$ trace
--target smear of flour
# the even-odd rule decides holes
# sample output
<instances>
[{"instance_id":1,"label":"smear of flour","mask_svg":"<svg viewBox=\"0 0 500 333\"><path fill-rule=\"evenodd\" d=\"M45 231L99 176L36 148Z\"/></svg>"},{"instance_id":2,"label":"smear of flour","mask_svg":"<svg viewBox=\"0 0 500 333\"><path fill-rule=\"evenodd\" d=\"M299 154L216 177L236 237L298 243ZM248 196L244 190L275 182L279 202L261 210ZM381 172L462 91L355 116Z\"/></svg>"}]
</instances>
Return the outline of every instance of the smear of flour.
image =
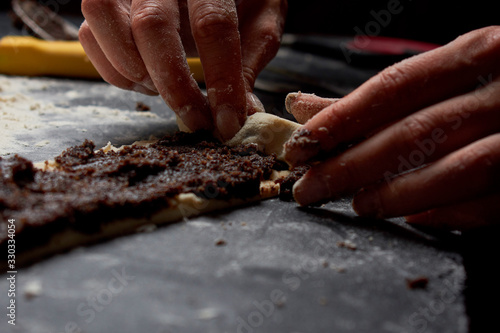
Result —
<instances>
[{"instance_id":1,"label":"smear of flour","mask_svg":"<svg viewBox=\"0 0 500 333\"><path fill-rule=\"evenodd\" d=\"M50 142L49 140L44 140L40 141L36 143L35 144L36 147L42 147L47 145L51 143Z\"/></svg>"},{"instance_id":2,"label":"smear of flour","mask_svg":"<svg viewBox=\"0 0 500 333\"><path fill-rule=\"evenodd\" d=\"M85 98L85 94L72 90L62 93L51 93L58 88L52 85L61 85L61 81L53 80L36 80L18 77L12 77L0 75L0 156L16 153L22 147L29 145L39 149L50 144L50 140L43 136L33 142L29 143L20 138L31 137L38 137L39 133L52 129L72 128L81 133L94 126L114 126L122 124L133 124L139 121L157 121L158 115L149 111L138 112L134 110L124 110L103 106L85 105L69 106L72 98ZM102 88L101 84L94 89Z\"/></svg>"}]
</instances>

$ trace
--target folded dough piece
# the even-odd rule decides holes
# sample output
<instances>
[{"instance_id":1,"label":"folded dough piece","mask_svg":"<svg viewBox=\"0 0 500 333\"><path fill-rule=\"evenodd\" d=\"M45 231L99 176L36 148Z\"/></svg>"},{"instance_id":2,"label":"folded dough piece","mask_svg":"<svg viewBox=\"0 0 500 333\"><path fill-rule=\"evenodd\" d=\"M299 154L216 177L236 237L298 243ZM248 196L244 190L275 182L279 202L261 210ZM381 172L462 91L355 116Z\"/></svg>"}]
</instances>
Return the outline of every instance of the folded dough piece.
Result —
<instances>
[{"instance_id":1,"label":"folded dough piece","mask_svg":"<svg viewBox=\"0 0 500 333\"><path fill-rule=\"evenodd\" d=\"M300 127L300 124L291 121L268 113L256 113L248 117L244 125L231 140L227 141L225 144L231 147L250 143L257 144L259 150L268 155L275 153L279 160L284 161L284 156L283 145L291 136L294 131Z\"/></svg>"}]
</instances>

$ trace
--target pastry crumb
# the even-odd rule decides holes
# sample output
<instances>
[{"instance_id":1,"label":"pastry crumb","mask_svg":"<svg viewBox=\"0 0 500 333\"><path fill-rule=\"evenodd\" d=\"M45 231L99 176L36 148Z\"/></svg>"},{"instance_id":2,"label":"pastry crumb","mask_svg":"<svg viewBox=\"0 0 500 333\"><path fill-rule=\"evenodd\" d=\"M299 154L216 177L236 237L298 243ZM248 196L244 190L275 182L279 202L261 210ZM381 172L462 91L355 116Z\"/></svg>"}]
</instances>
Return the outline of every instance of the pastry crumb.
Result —
<instances>
[{"instance_id":1,"label":"pastry crumb","mask_svg":"<svg viewBox=\"0 0 500 333\"><path fill-rule=\"evenodd\" d=\"M339 241L337 244L338 247L346 248L350 250L357 250L357 246L352 241L348 240L343 240L345 241Z\"/></svg>"},{"instance_id":2,"label":"pastry crumb","mask_svg":"<svg viewBox=\"0 0 500 333\"><path fill-rule=\"evenodd\" d=\"M42 291L42 286L40 281L38 280L31 280L25 285L24 290L24 295L27 299L31 299L36 297L40 295Z\"/></svg>"},{"instance_id":3,"label":"pastry crumb","mask_svg":"<svg viewBox=\"0 0 500 333\"><path fill-rule=\"evenodd\" d=\"M140 112L143 111L150 111L151 109L151 107L143 102L139 101L137 103L136 101L136 106L135 110Z\"/></svg>"},{"instance_id":4,"label":"pastry crumb","mask_svg":"<svg viewBox=\"0 0 500 333\"><path fill-rule=\"evenodd\" d=\"M143 225L137 228L136 231L138 233L147 233L155 231L157 228L157 226L153 224L145 224L147 225Z\"/></svg>"},{"instance_id":5,"label":"pastry crumb","mask_svg":"<svg viewBox=\"0 0 500 333\"><path fill-rule=\"evenodd\" d=\"M427 286L429 281L427 277L423 276L419 276L421 277L413 278L408 278L407 277L406 282L408 289L425 289Z\"/></svg>"},{"instance_id":6,"label":"pastry crumb","mask_svg":"<svg viewBox=\"0 0 500 333\"><path fill-rule=\"evenodd\" d=\"M215 241L215 245L218 246L223 246L227 245L227 241L223 239L219 239Z\"/></svg>"}]
</instances>

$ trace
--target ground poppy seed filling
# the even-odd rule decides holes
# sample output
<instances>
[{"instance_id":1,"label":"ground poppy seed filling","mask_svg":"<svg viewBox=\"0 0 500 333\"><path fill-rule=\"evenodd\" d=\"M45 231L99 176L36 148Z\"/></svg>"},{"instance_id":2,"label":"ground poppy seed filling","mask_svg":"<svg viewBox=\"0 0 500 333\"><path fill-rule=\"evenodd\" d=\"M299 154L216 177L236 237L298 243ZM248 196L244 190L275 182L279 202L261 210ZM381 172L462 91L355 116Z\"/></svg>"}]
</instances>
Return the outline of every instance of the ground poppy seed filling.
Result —
<instances>
[{"instance_id":1,"label":"ground poppy seed filling","mask_svg":"<svg viewBox=\"0 0 500 333\"><path fill-rule=\"evenodd\" d=\"M181 194L191 193L202 199L213 200L248 199L259 195L261 182L269 178L274 171L284 170L288 168L273 155L266 156L259 152L253 143L230 148L208 137L206 133L187 134L179 132L149 145L138 145L126 146L116 151L95 150L94 144L90 141L68 149L55 158L56 168L44 170L35 168L32 162L21 157L0 158L0 243L7 242L7 221L13 218L16 222L16 235L22 236L16 241L19 252L24 247L32 247L44 243L50 235L66 227L81 233L97 233L104 224L124 218L145 218L172 205L172 199Z\"/></svg>"}]
</instances>

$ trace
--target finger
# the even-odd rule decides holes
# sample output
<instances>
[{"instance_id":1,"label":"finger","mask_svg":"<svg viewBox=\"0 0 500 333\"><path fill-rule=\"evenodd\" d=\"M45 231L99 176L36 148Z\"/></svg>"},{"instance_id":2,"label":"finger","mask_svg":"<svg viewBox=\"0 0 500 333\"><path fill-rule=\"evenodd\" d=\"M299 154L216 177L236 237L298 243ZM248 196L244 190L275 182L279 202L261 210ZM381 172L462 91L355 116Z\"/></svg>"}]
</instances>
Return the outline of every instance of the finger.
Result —
<instances>
[{"instance_id":1,"label":"finger","mask_svg":"<svg viewBox=\"0 0 500 333\"><path fill-rule=\"evenodd\" d=\"M158 93L149 89L126 78L118 72L108 60L103 52L100 48L88 25L85 20L80 28L79 33L79 39L84 49L87 56L101 76L106 82L123 89L136 91L148 95L157 95Z\"/></svg>"},{"instance_id":2,"label":"finger","mask_svg":"<svg viewBox=\"0 0 500 333\"><path fill-rule=\"evenodd\" d=\"M493 134L445 157L426 167L360 191L353 199L353 207L358 214L364 216L388 217L412 215L432 209L474 199L497 190L500 183L500 134Z\"/></svg>"},{"instance_id":3,"label":"finger","mask_svg":"<svg viewBox=\"0 0 500 333\"><path fill-rule=\"evenodd\" d=\"M219 134L224 141L233 137L243 124L246 118L246 91L242 71L241 48L236 8L234 0L188 0L189 13L192 32L204 70L205 81L209 103L216 128Z\"/></svg>"},{"instance_id":4,"label":"finger","mask_svg":"<svg viewBox=\"0 0 500 333\"><path fill-rule=\"evenodd\" d=\"M177 114L186 126L193 131L203 129L212 130L212 120L207 100L191 75L187 62L181 39L178 32L179 22L179 9L177 5L177 0L154 1L150 0L134 0L131 5L132 25L133 36L141 56L154 84L165 101Z\"/></svg>"},{"instance_id":5,"label":"finger","mask_svg":"<svg viewBox=\"0 0 500 333\"><path fill-rule=\"evenodd\" d=\"M312 167L310 173L297 187L297 191L301 193L299 199L301 203L306 204L301 198L306 198L311 203L316 200L351 194L360 188L365 187L382 179L389 180L397 175L420 167L500 130L500 98L495 98L500 92L500 81L493 81L490 85L469 93L432 106L407 117L341 154ZM327 179L319 180L318 175L333 175Z\"/></svg>"},{"instance_id":6,"label":"finger","mask_svg":"<svg viewBox=\"0 0 500 333\"><path fill-rule=\"evenodd\" d=\"M279 48L284 27L287 8L287 1L281 0L256 0L250 1L246 0L240 2L238 6L239 26L241 37L241 46L243 73L248 92L252 90L257 75L277 53Z\"/></svg>"},{"instance_id":7,"label":"finger","mask_svg":"<svg viewBox=\"0 0 500 333\"><path fill-rule=\"evenodd\" d=\"M437 102L469 91L478 85L478 79L485 73L497 76L499 67L495 65L500 51L500 28L491 27L469 33L442 47L405 60L386 69L369 80L353 92L316 115L304 127L301 132L291 138L285 147L286 159L292 164L300 164L314 157L321 151L328 151L342 142L349 142L364 136L373 130ZM491 73L492 67L496 71Z\"/></svg>"},{"instance_id":8,"label":"finger","mask_svg":"<svg viewBox=\"0 0 500 333\"><path fill-rule=\"evenodd\" d=\"M464 231L485 226L489 226L500 223L500 194L496 193L473 200L467 202L438 208L418 214L405 217L408 224L451 230L459 230Z\"/></svg>"},{"instance_id":9,"label":"finger","mask_svg":"<svg viewBox=\"0 0 500 333\"><path fill-rule=\"evenodd\" d=\"M289 93L286 98L285 101L286 110L294 116L297 121L301 124L305 123L316 114L339 100L338 98L324 98L317 96L313 94L307 94L299 92L297 93Z\"/></svg>"},{"instance_id":10,"label":"finger","mask_svg":"<svg viewBox=\"0 0 500 333\"><path fill-rule=\"evenodd\" d=\"M327 107L340 100L340 98L326 98L317 96L313 94L308 94L299 92L297 93L289 93L285 100L285 106L287 111L292 114L299 123L304 124L311 118ZM393 123L386 124L372 131L364 136L368 137L372 136L393 124Z\"/></svg>"},{"instance_id":11,"label":"finger","mask_svg":"<svg viewBox=\"0 0 500 333\"><path fill-rule=\"evenodd\" d=\"M140 54L135 44L130 25L130 0L111 1L91 0L82 0L82 12L93 35L110 64L124 77L131 81L143 86L152 91L157 91L141 58ZM100 58L94 63L99 64L101 60Z\"/></svg>"},{"instance_id":12,"label":"finger","mask_svg":"<svg viewBox=\"0 0 500 333\"><path fill-rule=\"evenodd\" d=\"M187 57L197 57L199 56L197 51L196 44L192 35L191 26L189 18L189 10L187 0L178 0L179 12L180 24L179 31L184 49Z\"/></svg>"},{"instance_id":13,"label":"finger","mask_svg":"<svg viewBox=\"0 0 500 333\"><path fill-rule=\"evenodd\" d=\"M247 1L239 1L237 6L241 44L242 62L242 68L245 86L247 93L247 114L251 114L256 110L262 108L259 104L250 93L253 89L256 77L262 70L275 56L279 48L283 32L287 7L287 1L283 0L255 0Z\"/></svg>"},{"instance_id":14,"label":"finger","mask_svg":"<svg viewBox=\"0 0 500 333\"><path fill-rule=\"evenodd\" d=\"M247 92L246 95L246 111L247 115L251 115L256 113L259 112L265 112L265 109L263 104L260 100L255 94L251 92Z\"/></svg>"}]
</instances>

